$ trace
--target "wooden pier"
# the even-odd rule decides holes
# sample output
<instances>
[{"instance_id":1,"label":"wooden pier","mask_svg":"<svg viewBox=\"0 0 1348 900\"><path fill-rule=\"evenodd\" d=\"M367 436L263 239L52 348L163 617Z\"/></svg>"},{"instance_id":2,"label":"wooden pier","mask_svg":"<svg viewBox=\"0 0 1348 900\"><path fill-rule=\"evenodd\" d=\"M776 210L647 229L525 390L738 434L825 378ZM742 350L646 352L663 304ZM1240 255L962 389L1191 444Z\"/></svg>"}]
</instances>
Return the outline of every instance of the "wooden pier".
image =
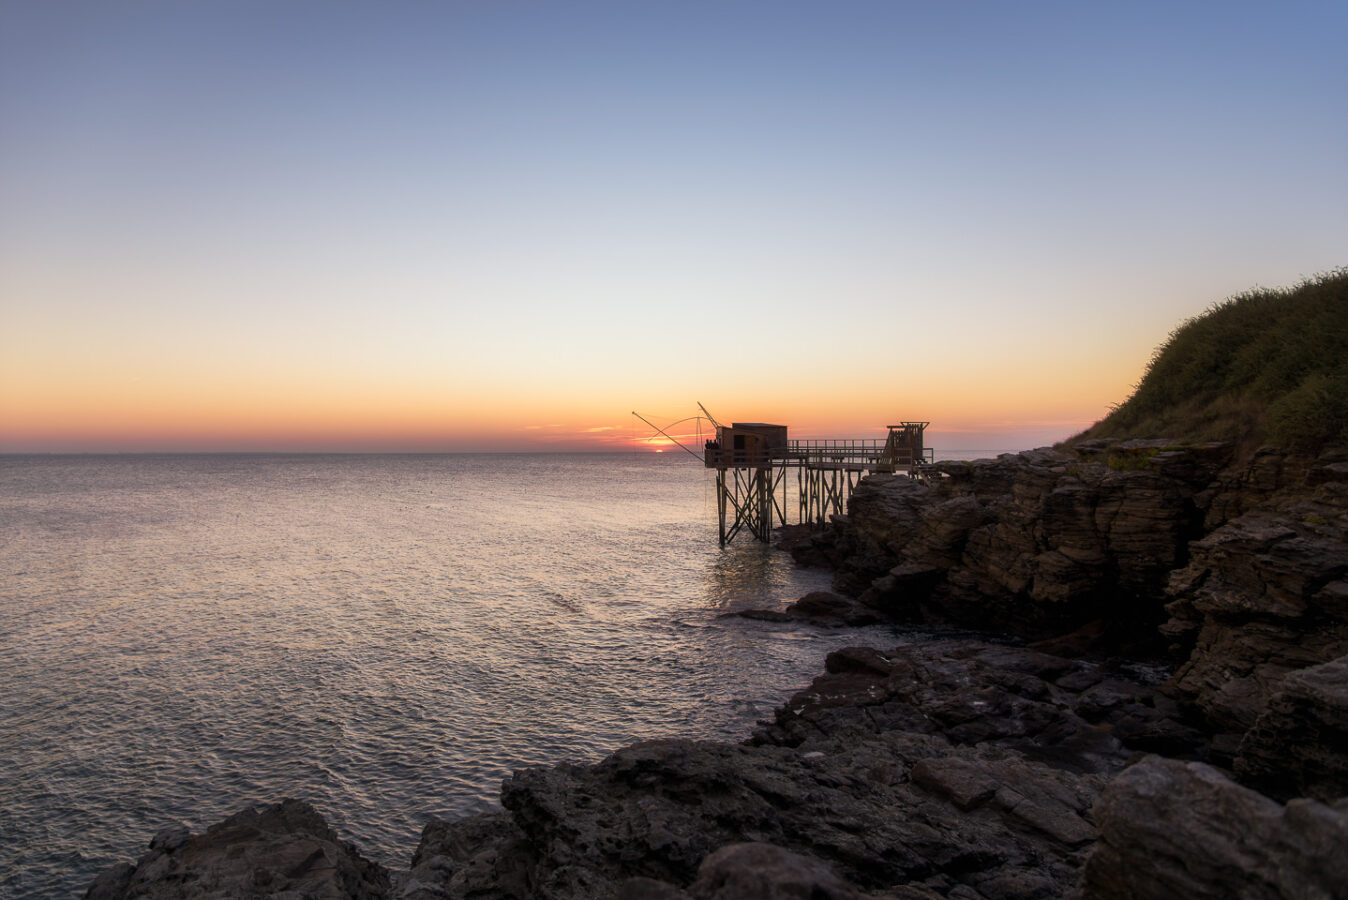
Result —
<instances>
[{"instance_id":1,"label":"wooden pier","mask_svg":"<svg viewBox=\"0 0 1348 900\"><path fill-rule=\"evenodd\" d=\"M787 426L759 423L716 424L716 438L706 441L703 458L705 468L716 470L720 544L724 546L745 528L759 541L769 542L774 523L789 524L790 472L794 471L796 519L801 523L826 524L830 516L845 513L847 502L860 479L869 473L898 473L921 478L923 466L931 463L931 453L923 447L923 433L929 422L904 422L889 426L889 436L883 440L855 439L792 441L787 437Z\"/></svg>"}]
</instances>

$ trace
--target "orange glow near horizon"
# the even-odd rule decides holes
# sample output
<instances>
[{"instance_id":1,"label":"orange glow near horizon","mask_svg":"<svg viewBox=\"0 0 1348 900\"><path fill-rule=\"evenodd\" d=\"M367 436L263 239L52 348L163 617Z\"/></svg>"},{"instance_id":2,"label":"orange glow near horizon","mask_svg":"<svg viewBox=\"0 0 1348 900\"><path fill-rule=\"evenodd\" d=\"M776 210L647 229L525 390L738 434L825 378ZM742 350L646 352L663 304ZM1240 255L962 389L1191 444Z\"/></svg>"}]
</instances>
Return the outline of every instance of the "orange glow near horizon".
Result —
<instances>
[{"instance_id":1,"label":"orange glow near horizon","mask_svg":"<svg viewBox=\"0 0 1348 900\"><path fill-rule=\"evenodd\" d=\"M648 450L695 446L714 432L709 422L696 419L699 397L723 421L766 421L789 425L792 438L883 437L887 425L902 419L931 421L930 432L948 446L1023 448L1064 438L1089 426L1125 395L1139 368L1088 366L1067 354L1054 366L1006 365L1003 378L996 368L972 364L961 371L936 368L900 383L885 372L885 360L828 380L808 372L784 373L770 392L754 386L749 375L717 385L705 377L664 376L567 384L544 384L527 392L490 370L471 388L450 377L419 383L387 376L358 381L348 373L291 373L261 369L228 375L188 370L178 375L143 366L144 375L119 380L73 366L44 381L20 369L12 359L0 362L0 452L323 451ZM663 436L626 411L635 407L670 436Z\"/></svg>"},{"instance_id":2,"label":"orange glow near horizon","mask_svg":"<svg viewBox=\"0 0 1348 900\"><path fill-rule=\"evenodd\" d=\"M0 452L132 452L255 451L418 452L560 450L610 450L663 451L681 446L700 453L699 439L711 438L714 430L705 422L703 431L677 428L664 437L636 421L585 419L568 421L554 414L546 424L522 424L491 417L418 416L412 409L340 416L330 410L163 408L141 411L105 407L95 410L40 410L24 416L6 404L0 432ZM923 419L933 422L928 433L950 446L1020 449L1069 436L1096 420L1089 414L1043 418L965 415L946 419L924 412L869 417L871 421L782 411L782 415L739 415L732 420L773 421L788 425L794 439L884 437L889 419ZM1043 436L1022 439L1026 432Z\"/></svg>"}]
</instances>

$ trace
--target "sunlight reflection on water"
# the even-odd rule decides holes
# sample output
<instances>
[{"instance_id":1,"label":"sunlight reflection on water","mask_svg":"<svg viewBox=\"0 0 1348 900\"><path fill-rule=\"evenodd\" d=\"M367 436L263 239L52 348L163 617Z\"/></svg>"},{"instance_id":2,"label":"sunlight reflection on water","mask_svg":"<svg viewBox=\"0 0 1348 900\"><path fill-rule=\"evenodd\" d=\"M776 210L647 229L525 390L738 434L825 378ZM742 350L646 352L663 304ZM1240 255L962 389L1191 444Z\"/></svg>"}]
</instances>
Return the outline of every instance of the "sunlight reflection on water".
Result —
<instances>
[{"instance_id":1,"label":"sunlight reflection on water","mask_svg":"<svg viewBox=\"0 0 1348 900\"><path fill-rule=\"evenodd\" d=\"M673 735L738 739L816 673L827 650L893 634L805 629L715 617L728 608L757 603L781 604L828 584L827 573L795 569L784 555L747 541L722 550L716 546L714 498L701 468L670 455L578 455L2 457L0 671L0 822L7 872L0 884L13 897L79 891L106 865L140 855L153 832L177 820L198 830L251 803L303 796L373 859L404 868L428 817L463 815L492 805L504 775L523 765L594 759L634 740Z\"/></svg>"}]
</instances>

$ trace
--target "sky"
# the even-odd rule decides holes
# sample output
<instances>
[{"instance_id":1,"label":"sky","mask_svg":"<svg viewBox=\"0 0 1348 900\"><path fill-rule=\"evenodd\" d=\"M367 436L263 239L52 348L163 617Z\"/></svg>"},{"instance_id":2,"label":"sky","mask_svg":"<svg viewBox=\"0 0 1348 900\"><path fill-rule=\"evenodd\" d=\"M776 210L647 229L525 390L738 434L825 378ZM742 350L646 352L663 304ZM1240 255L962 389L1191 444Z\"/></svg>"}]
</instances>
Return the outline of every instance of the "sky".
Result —
<instances>
[{"instance_id":1,"label":"sky","mask_svg":"<svg viewBox=\"0 0 1348 900\"><path fill-rule=\"evenodd\" d=\"M813 2L484 0L439 3L278 0L0 0L0 452L605 450L655 446L633 410L661 425L707 410L723 421L785 422L794 438L879 437L890 422L924 419L935 451L1026 449L1079 433L1128 396L1154 350L1183 319L1250 287L1285 287L1348 262L1348 3Z\"/></svg>"}]
</instances>

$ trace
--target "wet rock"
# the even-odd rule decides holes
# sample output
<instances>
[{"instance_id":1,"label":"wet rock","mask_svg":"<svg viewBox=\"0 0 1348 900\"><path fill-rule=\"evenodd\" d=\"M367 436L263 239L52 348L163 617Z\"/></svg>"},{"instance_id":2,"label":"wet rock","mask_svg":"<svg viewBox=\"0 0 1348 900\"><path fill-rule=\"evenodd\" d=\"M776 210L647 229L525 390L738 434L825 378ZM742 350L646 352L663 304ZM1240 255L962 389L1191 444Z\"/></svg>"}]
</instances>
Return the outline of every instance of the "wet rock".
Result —
<instances>
[{"instance_id":1,"label":"wet rock","mask_svg":"<svg viewBox=\"0 0 1348 900\"><path fill-rule=\"evenodd\" d=\"M1208 765L1149 757L1122 773L1105 789L1093 812L1101 835L1084 868L1084 891L1091 898L1242 898L1339 897L1348 881L1348 805L1330 806L1305 798L1283 805L1235 783Z\"/></svg>"},{"instance_id":2,"label":"wet rock","mask_svg":"<svg viewBox=\"0 0 1348 900\"><path fill-rule=\"evenodd\" d=\"M873 609L856 600L835 593L818 591L807 594L786 608L786 612L790 617L823 625L837 625L860 626L875 624L883 621L883 617Z\"/></svg>"},{"instance_id":3,"label":"wet rock","mask_svg":"<svg viewBox=\"0 0 1348 900\"><path fill-rule=\"evenodd\" d=\"M134 865L124 864L102 874L85 893L88 900L208 898L265 897L346 898L387 898L390 894L389 874L381 867L364 859L352 846L341 841L309 803L287 800L275 805L245 810L208 829L204 834L192 836L181 826L159 832L151 842L151 850Z\"/></svg>"},{"instance_id":4,"label":"wet rock","mask_svg":"<svg viewBox=\"0 0 1348 900\"><path fill-rule=\"evenodd\" d=\"M779 610L756 608L748 608L722 614L719 618L742 618L750 620L777 623L786 623L796 621L793 617L784 611Z\"/></svg>"}]
</instances>

